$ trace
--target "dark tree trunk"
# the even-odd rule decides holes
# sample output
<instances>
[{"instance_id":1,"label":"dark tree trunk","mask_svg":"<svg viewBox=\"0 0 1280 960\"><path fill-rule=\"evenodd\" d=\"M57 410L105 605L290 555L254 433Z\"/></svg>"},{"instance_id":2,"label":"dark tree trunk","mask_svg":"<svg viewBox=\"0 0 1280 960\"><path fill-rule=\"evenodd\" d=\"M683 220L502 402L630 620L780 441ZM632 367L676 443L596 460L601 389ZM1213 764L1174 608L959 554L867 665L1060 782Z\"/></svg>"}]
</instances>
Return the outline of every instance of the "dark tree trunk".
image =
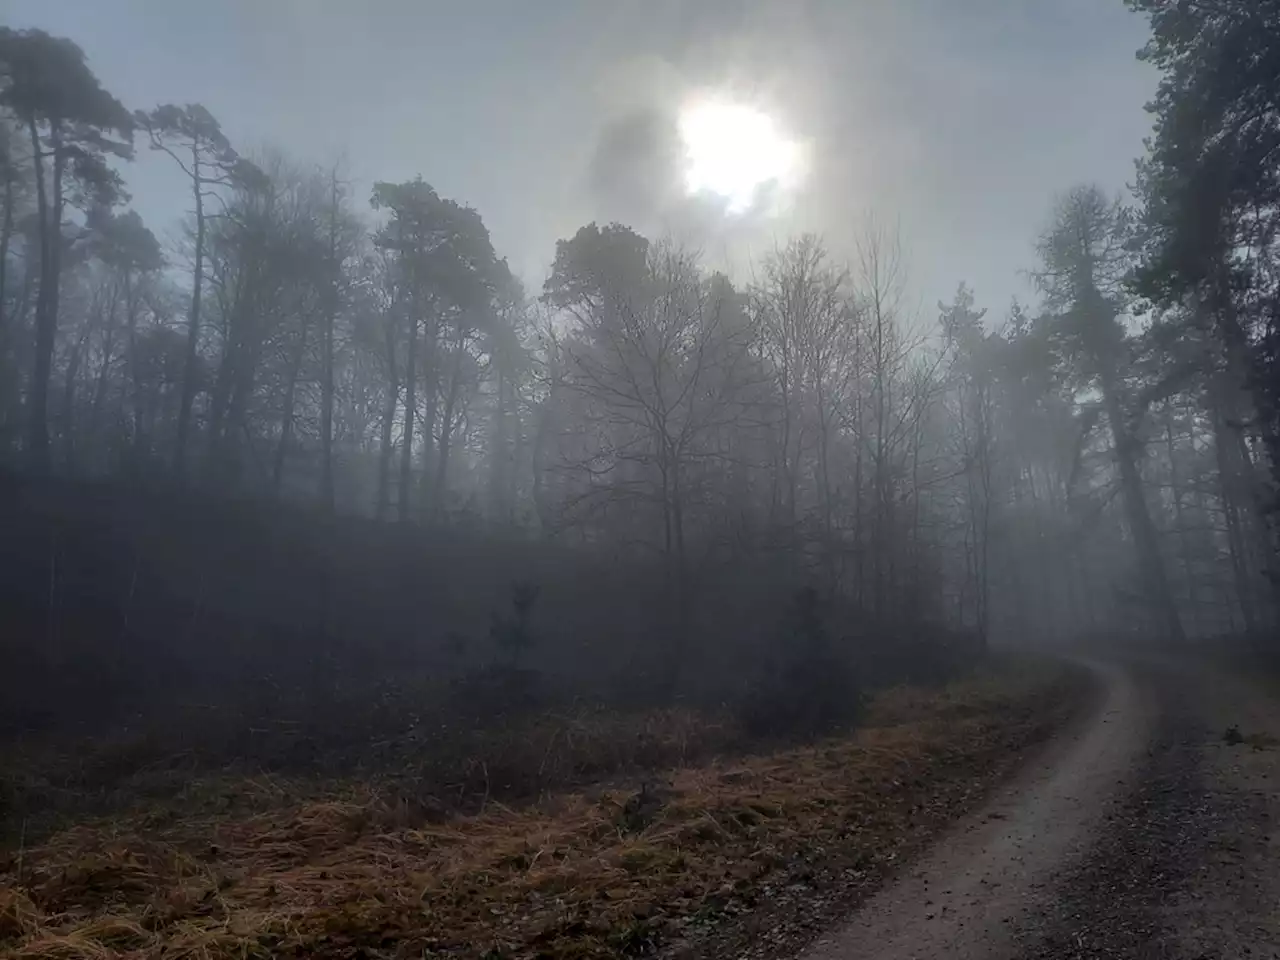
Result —
<instances>
[{"instance_id":1,"label":"dark tree trunk","mask_svg":"<svg viewBox=\"0 0 1280 960\"><path fill-rule=\"evenodd\" d=\"M114 347L114 332L109 331L103 344L103 355L95 379L95 385L90 407L87 434L92 443L98 436L98 430L101 420L102 410L106 404L108 378Z\"/></svg>"},{"instance_id":2,"label":"dark tree trunk","mask_svg":"<svg viewBox=\"0 0 1280 960\"><path fill-rule=\"evenodd\" d=\"M389 509L390 474L393 450L392 437L392 430L399 393L398 385L389 386L387 403L384 412L381 428L379 463L375 516L380 520L385 519Z\"/></svg>"},{"instance_id":3,"label":"dark tree trunk","mask_svg":"<svg viewBox=\"0 0 1280 960\"><path fill-rule=\"evenodd\" d=\"M332 306L325 312L322 351L321 414L321 505L326 512L333 513L335 506L335 498L333 474L333 417L334 395L334 313Z\"/></svg>"},{"instance_id":4,"label":"dark tree trunk","mask_svg":"<svg viewBox=\"0 0 1280 960\"><path fill-rule=\"evenodd\" d=\"M137 320L138 306L131 275L127 272L124 279L126 304L126 333L125 348L127 352L126 363L127 368L126 387L130 392L128 404L133 420L133 457L138 464L146 450L143 442L144 424L139 373L137 359Z\"/></svg>"},{"instance_id":5,"label":"dark tree trunk","mask_svg":"<svg viewBox=\"0 0 1280 960\"><path fill-rule=\"evenodd\" d=\"M180 482L185 479L187 446L189 441L190 424L196 390L202 290L203 256L206 226L203 208L203 192L200 171L200 153L198 141L194 141L192 146L193 178L193 190L195 205L196 229L192 293L189 315L181 399L178 418L174 458L174 472Z\"/></svg>"},{"instance_id":6,"label":"dark tree trunk","mask_svg":"<svg viewBox=\"0 0 1280 960\"><path fill-rule=\"evenodd\" d=\"M381 441L378 468L377 492L375 514L379 520L385 519L389 511L391 465L393 452L392 433L400 393L395 353L394 323L388 320L385 325L385 343L388 387L381 428Z\"/></svg>"},{"instance_id":7,"label":"dark tree trunk","mask_svg":"<svg viewBox=\"0 0 1280 960\"><path fill-rule=\"evenodd\" d=\"M323 509L332 515L335 508L335 497L333 473L334 348L334 330L338 305L338 283L341 266L338 255L337 221L338 213L338 188L335 169L331 180L329 239L329 267L331 271L323 320L321 391L321 463L320 496Z\"/></svg>"},{"instance_id":8,"label":"dark tree trunk","mask_svg":"<svg viewBox=\"0 0 1280 960\"><path fill-rule=\"evenodd\" d=\"M412 491L412 468L413 440L416 404L416 386L417 372L416 365L418 317L411 314L408 327L405 385L403 444L401 456L397 513L400 523L407 523L410 518L410 506Z\"/></svg>"},{"instance_id":9,"label":"dark tree trunk","mask_svg":"<svg viewBox=\"0 0 1280 960\"><path fill-rule=\"evenodd\" d=\"M29 397L27 454L34 473L47 473L49 469L48 394L52 369L52 360L57 324L58 251L61 245L61 153L57 136L58 122L52 123L53 185L54 198L51 205L44 179L43 155L35 119L30 119L28 126L33 154L34 175L36 180L38 221L40 241L40 279L35 318L35 351L33 377Z\"/></svg>"},{"instance_id":10,"label":"dark tree trunk","mask_svg":"<svg viewBox=\"0 0 1280 960\"><path fill-rule=\"evenodd\" d=\"M85 332L72 350L67 363L63 387L62 412L60 417L64 465L69 473L73 473L75 469L74 410L76 391L76 378L78 374L81 357L89 334Z\"/></svg>"},{"instance_id":11,"label":"dark tree trunk","mask_svg":"<svg viewBox=\"0 0 1280 960\"><path fill-rule=\"evenodd\" d=\"M220 448L216 461L218 479L225 482L238 482L244 463L244 454L255 460L257 456L249 430L249 413L256 384L263 337L262 319L257 312L258 306L253 298L247 298L243 309L238 313L236 347L232 354L229 372L230 390L223 427Z\"/></svg>"},{"instance_id":12,"label":"dark tree trunk","mask_svg":"<svg viewBox=\"0 0 1280 960\"><path fill-rule=\"evenodd\" d=\"M1165 404L1165 427L1166 453L1169 463L1169 482L1174 511L1174 522L1178 532L1182 561L1183 573L1186 579L1187 600L1192 620L1191 627L1194 633L1198 627L1199 613L1197 587L1192 559L1192 551L1185 521L1183 504L1184 494L1183 486L1177 467L1177 449L1175 441L1173 408L1172 404Z\"/></svg>"},{"instance_id":13,"label":"dark tree trunk","mask_svg":"<svg viewBox=\"0 0 1280 960\"><path fill-rule=\"evenodd\" d=\"M420 431L423 439L422 474L420 481L419 502L420 517L425 522L433 513L436 501L434 493L431 488L439 458L440 450L433 444L438 413L438 400L440 391L439 356L440 321L433 306L432 315L427 325L423 346L423 363L422 376L424 380L422 424Z\"/></svg>"},{"instance_id":14,"label":"dark tree trunk","mask_svg":"<svg viewBox=\"0 0 1280 960\"><path fill-rule=\"evenodd\" d=\"M465 341L465 332L460 329L455 355L451 380L443 414L434 488L431 494L432 500L432 516L439 517L445 504L445 500L453 423L461 375L463 348Z\"/></svg>"},{"instance_id":15,"label":"dark tree trunk","mask_svg":"<svg viewBox=\"0 0 1280 960\"><path fill-rule=\"evenodd\" d=\"M0 225L0 361L5 354L5 346L7 319L7 300L8 258L14 227L13 205L14 201L14 184L15 180L11 157L6 156L3 161L5 166L4 203L3 221Z\"/></svg>"},{"instance_id":16,"label":"dark tree trunk","mask_svg":"<svg viewBox=\"0 0 1280 960\"><path fill-rule=\"evenodd\" d=\"M305 352L308 326L304 321L299 331L298 342L290 359L285 396L283 402L281 422L281 431L274 458L272 477L272 490L275 497L280 497L284 469L294 429L296 388Z\"/></svg>"},{"instance_id":17,"label":"dark tree trunk","mask_svg":"<svg viewBox=\"0 0 1280 960\"><path fill-rule=\"evenodd\" d=\"M1233 464L1230 460L1230 436L1216 411L1213 415L1215 456L1218 469L1219 491L1226 528L1229 554L1237 600L1246 628L1251 632L1256 629L1256 616L1254 607L1252 583L1247 559L1248 553L1245 538L1242 533L1237 491L1238 485Z\"/></svg>"},{"instance_id":18,"label":"dark tree trunk","mask_svg":"<svg viewBox=\"0 0 1280 960\"><path fill-rule=\"evenodd\" d=\"M1123 411L1111 371L1106 371L1102 378L1102 388L1122 483L1123 498L1136 547L1140 569L1148 601L1172 641L1179 642L1185 640L1185 634L1168 579L1159 545L1158 535L1147 505L1141 475L1136 462L1137 443L1127 430Z\"/></svg>"},{"instance_id":19,"label":"dark tree trunk","mask_svg":"<svg viewBox=\"0 0 1280 960\"><path fill-rule=\"evenodd\" d=\"M234 386L235 373L244 350L242 345L245 310L242 298L238 296L232 314L228 331L219 360L209 405L209 421L207 436L208 479L216 483L219 479L227 456L225 438L225 432L229 406Z\"/></svg>"}]
</instances>

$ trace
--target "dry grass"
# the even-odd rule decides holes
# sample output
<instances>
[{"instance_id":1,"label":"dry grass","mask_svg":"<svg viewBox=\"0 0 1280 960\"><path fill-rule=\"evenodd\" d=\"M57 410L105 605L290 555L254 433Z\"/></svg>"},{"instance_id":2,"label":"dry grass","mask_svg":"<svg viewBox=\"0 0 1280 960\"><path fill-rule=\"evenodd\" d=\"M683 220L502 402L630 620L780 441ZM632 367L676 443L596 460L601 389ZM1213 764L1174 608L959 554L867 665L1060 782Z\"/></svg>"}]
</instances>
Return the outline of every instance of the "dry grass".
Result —
<instances>
[{"instance_id":1,"label":"dry grass","mask_svg":"<svg viewBox=\"0 0 1280 960\"><path fill-rule=\"evenodd\" d=\"M679 707L626 712L580 705L479 722L455 716L409 717L403 709L390 721L374 722L350 710L336 712L340 732L307 723L246 719L232 711L208 710L170 717L132 730L4 744L0 751L0 848L44 839L62 827L131 810L146 802L153 829L168 820L206 816L241 817L279 808L287 802L370 792L408 797L449 813L476 812L492 801L521 803L577 786L644 771L697 764L712 757L743 753L753 748L728 715L710 715ZM233 740L248 726L256 739L253 751L237 750Z\"/></svg>"},{"instance_id":2,"label":"dry grass","mask_svg":"<svg viewBox=\"0 0 1280 960\"><path fill-rule=\"evenodd\" d=\"M326 799L280 804L253 816L206 815L167 825L144 813L66 830L0 867L0 949L5 956L51 958L142 957L189 958L437 956L585 958L634 956L706 922L750 909L762 886L822 857L835 856L869 873L887 870L922 822L942 822L976 800L1017 751L1039 737L1073 687L1059 670L1003 667L932 694L901 690L884 694L869 708L871 725L852 737L723 764L671 770L657 800L637 811L628 791L603 789L559 794L518 809L491 802L481 814L442 818L434 808L358 786Z\"/></svg>"}]
</instances>

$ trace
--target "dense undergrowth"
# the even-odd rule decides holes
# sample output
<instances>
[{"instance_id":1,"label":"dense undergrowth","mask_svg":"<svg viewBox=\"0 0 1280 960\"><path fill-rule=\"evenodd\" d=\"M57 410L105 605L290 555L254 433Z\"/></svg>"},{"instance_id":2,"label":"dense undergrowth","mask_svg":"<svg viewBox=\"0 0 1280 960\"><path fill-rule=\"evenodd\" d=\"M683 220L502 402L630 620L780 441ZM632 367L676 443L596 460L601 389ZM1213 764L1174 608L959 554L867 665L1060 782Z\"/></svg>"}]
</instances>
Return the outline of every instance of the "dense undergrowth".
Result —
<instances>
[{"instance_id":1,"label":"dense undergrowth","mask_svg":"<svg viewBox=\"0 0 1280 960\"><path fill-rule=\"evenodd\" d=\"M550 791L613 776L682 765L751 749L751 744L729 713L710 714L679 707L619 713L599 706L568 706L472 723L454 713L419 714L404 727L376 726L356 709L336 712L342 723L321 728L313 721L261 720L262 726L242 726L239 715L210 709L199 716L171 719L169 726L117 731L103 738L37 739L1 750L0 809L6 842L41 836L72 819L88 815L107 815L143 800L197 812L242 813L255 811L263 784L289 782L291 791L306 793L345 784L364 784L411 807L451 814L474 812L490 801L515 802L534 800ZM274 802L275 788L265 787L268 802Z\"/></svg>"},{"instance_id":2,"label":"dense undergrowth","mask_svg":"<svg viewBox=\"0 0 1280 960\"><path fill-rule=\"evenodd\" d=\"M373 756L365 773L332 780L231 770L198 777L180 767L136 769L97 799L112 809L94 817L64 806L64 827L40 842L26 836L0 861L0 949L22 957L211 957L326 956L625 957L690 943L763 907L773 888L809 884L834 866L871 884L932 831L971 804L1062 716L1078 687L1071 675L1053 667L1002 663L932 691L902 687L871 699L858 733L789 748L748 744L734 719L673 710L631 716L544 717L545 729L527 730L522 764L541 754L538 775L520 799L495 785L496 753L471 755L488 773L479 797L453 805L428 779ZM408 757L413 749L389 744L387 756Z\"/></svg>"},{"instance_id":3,"label":"dense undergrowth","mask_svg":"<svg viewBox=\"0 0 1280 960\"><path fill-rule=\"evenodd\" d=\"M415 672L372 678L345 678L330 668L291 667L292 677L248 676L242 687L226 686L181 698L141 697L130 720L13 736L0 749L0 839L40 838L70 818L109 814L137 799L191 801L190 784L274 775L306 782L375 784L380 793L405 798L405 803L450 814L475 812L491 801L523 802L584 783L804 742L856 727L877 674L867 652L832 634L829 610L811 589L797 592L776 625L777 652L759 664L734 699L698 706L678 702L629 708L585 691L574 695L544 672L526 667L518 655L530 642L531 590L517 586L511 613L495 611L492 631L499 641L496 660L452 679ZM937 684L972 669L979 662L970 649L947 646L945 636L928 638L917 650L916 675ZM905 679L911 675L898 667L890 675Z\"/></svg>"}]
</instances>

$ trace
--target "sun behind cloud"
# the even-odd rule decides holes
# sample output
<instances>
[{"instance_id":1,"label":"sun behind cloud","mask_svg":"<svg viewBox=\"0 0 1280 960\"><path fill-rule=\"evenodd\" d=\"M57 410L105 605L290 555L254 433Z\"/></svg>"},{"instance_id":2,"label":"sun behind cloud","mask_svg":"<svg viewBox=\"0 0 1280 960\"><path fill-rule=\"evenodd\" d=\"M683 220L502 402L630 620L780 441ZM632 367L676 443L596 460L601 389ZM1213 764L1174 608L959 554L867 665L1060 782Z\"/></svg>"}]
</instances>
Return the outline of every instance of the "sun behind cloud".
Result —
<instances>
[{"instance_id":1,"label":"sun behind cloud","mask_svg":"<svg viewBox=\"0 0 1280 960\"><path fill-rule=\"evenodd\" d=\"M729 213L744 214L755 206L764 190L777 189L791 193L803 177L805 162L805 145L786 134L769 114L746 104L716 99L698 99L687 104L678 115L678 127L685 159L684 178L686 191L690 194L712 193L725 199Z\"/></svg>"}]
</instances>

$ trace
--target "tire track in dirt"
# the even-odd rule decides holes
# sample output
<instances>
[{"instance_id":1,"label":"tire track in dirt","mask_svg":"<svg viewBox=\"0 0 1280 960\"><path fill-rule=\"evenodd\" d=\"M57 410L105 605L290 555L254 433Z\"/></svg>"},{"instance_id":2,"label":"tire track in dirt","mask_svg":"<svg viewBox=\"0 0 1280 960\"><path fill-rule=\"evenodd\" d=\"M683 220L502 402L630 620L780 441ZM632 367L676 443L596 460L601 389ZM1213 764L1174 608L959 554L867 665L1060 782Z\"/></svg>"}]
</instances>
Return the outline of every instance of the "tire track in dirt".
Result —
<instances>
[{"instance_id":1,"label":"tire track in dirt","mask_svg":"<svg viewBox=\"0 0 1280 960\"><path fill-rule=\"evenodd\" d=\"M1179 924L1171 905L1189 886L1198 864L1204 861L1218 815L1204 786L1202 747L1207 734L1201 712L1201 693L1186 672L1169 663L1135 663L1131 670L1154 704L1157 719L1133 789L1106 817L1086 857L1064 871L1051 902L1029 912L1017 929L1018 960L1108 960L1162 960L1183 957Z\"/></svg>"},{"instance_id":2,"label":"tire track in dirt","mask_svg":"<svg viewBox=\"0 0 1280 960\"><path fill-rule=\"evenodd\" d=\"M941 957L975 960L1015 957L1070 956L1074 954L1026 952L1028 943L1048 943L1051 937L1070 937L1075 932L1060 924L1055 909L1062 877L1087 868L1096 837L1104 835L1106 824L1125 816L1125 804L1141 790L1161 716L1160 704L1122 666L1092 661L1086 664L1098 677L1101 692L1087 718L1065 734L975 817L965 820L904 875L865 904L844 927L818 940L804 956L804 960L908 960Z\"/></svg>"},{"instance_id":3,"label":"tire track in dirt","mask_svg":"<svg viewBox=\"0 0 1280 960\"><path fill-rule=\"evenodd\" d=\"M804 960L900 960L944 957L971 960L1230 960L1240 957L1280 959L1280 804L1272 786L1280 777L1280 702L1253 677L1191 656L1132 655L1124 663L1090 662L1105 691L1098 705L1076 732L1065 735L979 815L964 822L908 872L866 904L845 926L816 943ZM1224 744L1223 730L1236 726L1245 732Z\"/></svg>"}]
</instances>

